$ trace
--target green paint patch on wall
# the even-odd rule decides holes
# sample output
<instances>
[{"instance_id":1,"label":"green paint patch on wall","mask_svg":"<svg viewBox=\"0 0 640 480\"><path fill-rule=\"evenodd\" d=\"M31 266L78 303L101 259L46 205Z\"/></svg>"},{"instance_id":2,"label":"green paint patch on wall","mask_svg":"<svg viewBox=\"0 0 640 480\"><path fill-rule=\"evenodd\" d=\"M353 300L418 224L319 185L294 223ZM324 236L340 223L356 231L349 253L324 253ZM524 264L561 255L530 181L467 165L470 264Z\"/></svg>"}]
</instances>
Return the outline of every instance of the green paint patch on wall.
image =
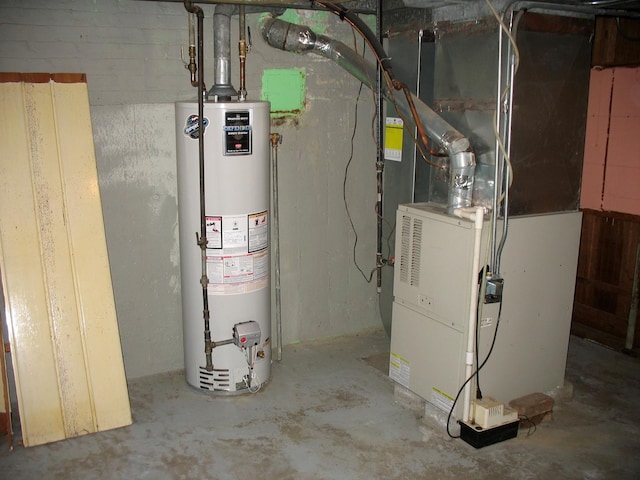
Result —
<instances>
[{"instance_id":1,"label":"green paint patch on wall","mask_svg":"<svg viewBox=\"0 0 640 480\"><path fill-rule=\"evenodd\" d=\"M265 69L262 78L262 86L261 99L271 102L271 118L293 117L301 115L304 111L305 101L305 91L306 71L303 69Z\"/></svg>"},{"instance_id":2,"label":"green paint patch on wall","mask_svg":"<svg viewBox=\"0 0 640 480\"><path fill-rule=\"evenodd\" d=\"M374 15L361 15L361 19L366 23L369 28L374 32L376 31L376 16Z\"/></svg>"}]
</instances>

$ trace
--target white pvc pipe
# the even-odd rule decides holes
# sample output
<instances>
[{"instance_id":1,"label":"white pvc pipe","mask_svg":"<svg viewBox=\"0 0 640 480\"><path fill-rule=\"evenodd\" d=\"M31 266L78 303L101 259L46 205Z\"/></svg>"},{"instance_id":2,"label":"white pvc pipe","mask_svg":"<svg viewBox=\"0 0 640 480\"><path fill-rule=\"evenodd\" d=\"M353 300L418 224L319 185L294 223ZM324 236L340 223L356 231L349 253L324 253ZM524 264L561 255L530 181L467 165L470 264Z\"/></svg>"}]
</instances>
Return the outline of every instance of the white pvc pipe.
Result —
<instances>
[{"instance_id":1,"label":"white pvc pipe","mask_svg":"<svg viewBox=\"0 0 640 480\"><path fill-rule=\"evenodd\" d=\"M474 236L474 245L472 265L472 272L470 282L470 289L471 297L469 303L468 336L467 349L465 357L465 378L469 379L473 373L473 369L475 348L475 337L474 333L477 325L477 313L478 291L477 274L480 268L480 261L482 232L484 217L484 211L483 207L473 207L469 208L457 208L453 210L453 214L458 217L468 219L474 222L475 235ZM472 401L471 396L471 386L473 382L470 381L465 384L464 394L463 415L462 420L466 422L469 420Z\"/></svg>"}]
</instances>

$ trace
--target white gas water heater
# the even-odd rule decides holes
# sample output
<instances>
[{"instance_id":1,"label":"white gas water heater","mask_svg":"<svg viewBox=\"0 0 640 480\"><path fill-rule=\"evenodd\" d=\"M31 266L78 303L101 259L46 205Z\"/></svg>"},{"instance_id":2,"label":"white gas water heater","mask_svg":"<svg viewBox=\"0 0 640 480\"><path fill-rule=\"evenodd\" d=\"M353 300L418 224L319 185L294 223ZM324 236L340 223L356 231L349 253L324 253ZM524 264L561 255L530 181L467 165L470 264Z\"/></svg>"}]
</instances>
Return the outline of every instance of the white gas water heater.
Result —
<instances>
[{"instance_id":1,"label":"white gas water heater","mask_svg":"<svg viewBox=\"0 0 640 480\"><path fill-rule=\"evenodd\" d=\"M269 380L271 366L269 221L270 123L269 102L232 101L204 103L204 134L205 162L204 189L205 195L207 296L211 315L212 365L206 366L203 319L202 250L196 241L201 227L200 199L198 102L176 102L179 222L185 365L186 381L197 389L223 395L255 392Z\"/></svg>"},{"instance_id":2,"label":"white gas water heater","mask_svg":"<svg viewBox=\"0 0 640 480\"><path fill-rule=\"evenodd\" d=\"M257 391L269 381L271 372L271 305L269 241L270 237L270 103L260 101L248 101L245 86L246 44L244 8L231 5L216 5L214 16L214 85L206 96L204 77L204 11L192 2L184 1L189 15L189 64L185 65L191 74L191 84L198 87L197 101L176 103L177 158L180 255L185 367L186 382L201 391L222 395L232 395ZM230 81L230 40L231 16L239 12L240 89L236 92ZM194 21L197 17L197 49Z\"/></svg>"}]
</instances>

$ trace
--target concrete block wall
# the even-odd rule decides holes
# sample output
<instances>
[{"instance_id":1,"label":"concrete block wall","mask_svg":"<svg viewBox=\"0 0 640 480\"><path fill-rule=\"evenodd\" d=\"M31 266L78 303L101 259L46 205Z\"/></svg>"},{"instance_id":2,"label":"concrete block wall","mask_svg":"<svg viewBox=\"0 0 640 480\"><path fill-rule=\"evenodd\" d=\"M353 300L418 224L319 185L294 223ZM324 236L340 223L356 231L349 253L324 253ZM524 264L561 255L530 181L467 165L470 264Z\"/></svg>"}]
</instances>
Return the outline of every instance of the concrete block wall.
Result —
<instances>
[{"instance_id":1,"label":"concrete block wall","mask_svg":"<svg viewBox=\"0 0 640 480\"><path fill-rule=\"evenodd\" d=\"M180 47L187 44L187 16L181 3L122 0L59 0L52 2L44 0L4 1L0 5L0 71L87 73L97 163L117 313L127 376L131 378L183 368L183 358L177 213L174 102L196 98L180 56ZM252 30L253 46L248 59L247 86L250 98L259 98L263 68L305 68L307 77L305 113L299 118L271 128L284 137L279 150L282 313L284 344L316 338L335 336L380 326L375 285L366 283L352 263L354 237L344 207L342 192L345 167L352 153L351 137L354 126L358 122L347 184L347 200L358 235L357 258L367 274L375 262L375 147L371 139L372 95L364 88L356 110L359 83L327 59L294 55L272 49L263 43L257 25L259 14L251 14L246 21ZM209 86L212 81L212 5L205 5L205 77ZM349 43L354 42L350 30L334 16L321 20L327 34ZM232 79L237 84L237 60L232 59ZM301 22L311 18L312 12L296 12ZM237 41L237 27L232 25L232 54Z\"/></svg>"}]
</instances>

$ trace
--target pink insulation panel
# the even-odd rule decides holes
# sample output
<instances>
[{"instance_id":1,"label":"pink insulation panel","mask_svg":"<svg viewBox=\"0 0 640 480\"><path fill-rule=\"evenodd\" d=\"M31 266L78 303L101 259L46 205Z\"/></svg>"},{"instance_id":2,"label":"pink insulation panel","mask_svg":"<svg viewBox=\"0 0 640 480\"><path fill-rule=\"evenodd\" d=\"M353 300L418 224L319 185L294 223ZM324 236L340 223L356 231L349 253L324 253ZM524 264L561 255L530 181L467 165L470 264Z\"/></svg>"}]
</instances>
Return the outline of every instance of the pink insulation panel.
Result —
<instances>
[{"instance_id":1,"label":"pink insulation panel","mask_svg":"<svg viewBox=\"0 0 640 480\"><path fill-rule=\"evenodd\" d=\"M581 207L602 210L634 214L640 215L640 68L632 68L592 69L585 146L585 154L581 195Z\"/></svg>"}]
</instances>

